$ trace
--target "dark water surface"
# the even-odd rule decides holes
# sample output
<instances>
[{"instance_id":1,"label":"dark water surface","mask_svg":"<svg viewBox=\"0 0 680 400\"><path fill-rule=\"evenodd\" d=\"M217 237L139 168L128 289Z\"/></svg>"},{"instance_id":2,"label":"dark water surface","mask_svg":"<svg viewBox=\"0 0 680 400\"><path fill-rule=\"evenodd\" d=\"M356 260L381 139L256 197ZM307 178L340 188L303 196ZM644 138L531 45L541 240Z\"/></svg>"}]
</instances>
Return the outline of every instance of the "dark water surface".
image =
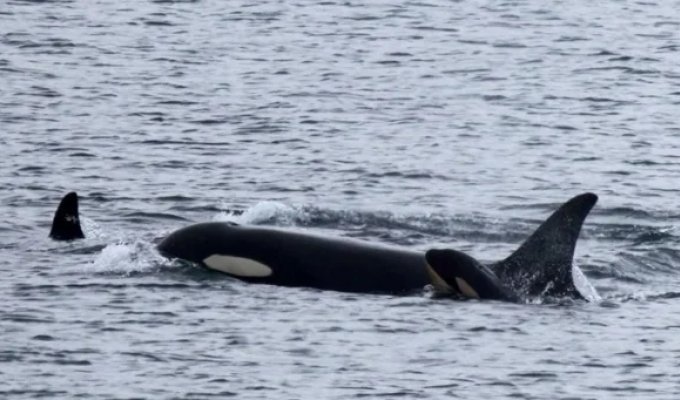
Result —
<instances>
[{"instance_id":1,"label":"dark water surface","mask_svg":"<svg viewBox=\"0 0 680 400\"><path fill-rule=\"evenodd\" d=\"M0 333L0 398L201 399L213 398L340 399L364 398L677 399L680 394L680 119L680 2L474 2L150 1L3 1L0 5ZM192 222L230 218L245 223L272 224L420 249L449 246L488 260L504 258L560 203L586 190L601 197L585 226L575 259L602 299L593 303L515 305L492 302L439 301L423 296L400 297L350 294L243 284L219 274L166 262L154 252L153 239ZM46 236L58 199L69 190L79 191L87 240L69 244L50 242Z\"/></svg>"}]
</instances>

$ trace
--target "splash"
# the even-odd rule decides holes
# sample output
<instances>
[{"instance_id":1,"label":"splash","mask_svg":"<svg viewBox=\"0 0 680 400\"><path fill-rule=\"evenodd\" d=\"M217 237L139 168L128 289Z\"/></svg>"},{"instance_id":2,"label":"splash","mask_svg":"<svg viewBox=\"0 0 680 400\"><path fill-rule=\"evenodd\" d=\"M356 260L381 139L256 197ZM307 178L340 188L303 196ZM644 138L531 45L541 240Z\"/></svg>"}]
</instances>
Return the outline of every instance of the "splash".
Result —
<instances>
[{"instance_id":1,"label":"splash","mask_svg":"<svg viewBox=\"0 0 680 400\"><path fill-rule=\"evenodd\" d=\"M265 201L258 203L239 214L233 211L226 211L219 214L212 219L216 221L223 221L234 222L238 224L268 224L288 226L295 225L297 221L304 218L304 211L287 205L282 203L270 201Z\"/></svg>"},{"instance_id":2,"label":"splash","mask_svg":"<svg viewBox=\"0 0 680 400\"><path fill-rule=\"evenodd\" d=\"M132 243L121 243L109 244L101 251L93 262L86 267L87 272L106 273L121 273L128 275L139 272L143 272L152 270L158 267L163 261L162 257L158 254L153 244L148 241L138 240Z\"/></svg>"}]
</instances>

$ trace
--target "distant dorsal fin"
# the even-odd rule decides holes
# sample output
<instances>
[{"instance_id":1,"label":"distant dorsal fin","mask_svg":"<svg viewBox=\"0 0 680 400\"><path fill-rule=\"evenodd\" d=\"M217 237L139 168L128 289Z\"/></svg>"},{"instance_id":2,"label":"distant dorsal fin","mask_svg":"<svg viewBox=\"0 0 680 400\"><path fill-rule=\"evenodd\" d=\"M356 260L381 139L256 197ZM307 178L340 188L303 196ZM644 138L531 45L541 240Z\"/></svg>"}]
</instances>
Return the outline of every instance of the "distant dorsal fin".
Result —
<instances>
[{"instance_id":1,"label":"distant dorsal fin","mask_svg":"<svg viewBox=\"0 0 680 400\"><path fill-rule=\"evenodd\" d=\"M68 240L81 239L85 237L80 226L78 206L78 198L77 193L71 192L63 197L55 213L50 234L49 237L55 240L66 241Z\"/></svg>"},{"instance_id":2,"label":"distant dorsal fin","mask_svg":"<svg viewBox=\"0 0 680 400\"><path fill-rule=\"evenodd\" d=\"M510 256L492 266L493 270L501 280L523 296L535 296L539 295L581 297L573 282L572 273L573 256L577 240L584 220L597 201L597 195L590 193L584 193L569 200L558 209Z\"/></svg>"}]
</instances>

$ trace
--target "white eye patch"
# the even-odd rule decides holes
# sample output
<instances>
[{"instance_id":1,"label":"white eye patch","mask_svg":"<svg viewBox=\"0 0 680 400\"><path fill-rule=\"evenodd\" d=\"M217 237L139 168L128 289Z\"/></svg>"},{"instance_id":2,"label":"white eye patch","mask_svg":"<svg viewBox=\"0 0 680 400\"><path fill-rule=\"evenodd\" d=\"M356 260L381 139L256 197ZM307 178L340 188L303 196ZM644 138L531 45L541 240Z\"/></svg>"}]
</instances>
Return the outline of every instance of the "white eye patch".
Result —
<instances>
[{"instance_id":1,"label":"white eye patch","mask_svg":"<svg viewBox=\"0 0 680 400\"><path fill-rule=\"evenodd\" d=\"M426 268L432 285L437 293L442 294L450 294L455 293L455 289L448 284L445 280L441 278L429 264L426 264Z\"/></svg>"},{"instance_id":2,"label":"white eye patch","mask_svg":"<svg viewBox=\"0 0 680 400\"><path fill-rule=\"evenodd\" d=\"M267 266L251 259L246 258L222 255L214 254L202 260L207 267L239 277L266 277L272 275L272 270Z\"/></svg>"},{"instance_id":3,"label":"white eye patch","mask_svg":"<svg viewBox=\"0 0 680 400\"><path fill-rule=\"evenodd\" d=\"M428 264L426 264L426 268L429 275L431 283L435 290L440 294L447 294L458 293L467 298L476 299L480 299L479 294L463 279L455 276L455 288L438 275L432 267Z\"/></svg>"}]
</instances>

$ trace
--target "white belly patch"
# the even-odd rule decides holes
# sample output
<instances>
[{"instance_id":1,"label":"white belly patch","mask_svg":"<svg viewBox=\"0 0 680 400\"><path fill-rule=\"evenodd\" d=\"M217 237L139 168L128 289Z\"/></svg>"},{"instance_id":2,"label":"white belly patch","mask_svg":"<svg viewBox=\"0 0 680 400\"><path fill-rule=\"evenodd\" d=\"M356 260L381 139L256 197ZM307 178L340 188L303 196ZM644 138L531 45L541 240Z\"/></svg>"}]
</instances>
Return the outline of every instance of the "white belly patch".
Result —
<instances>
[{"instance_id":1,"label":"white belly patch","mask_svg":"<svg viewBox=\"0 0 680 400\"><path fill-rule=\"evenodd\" d=\"M222 255L217 254L213 254L202 261L209 268L240 277L266 277L272 274L271 268L259 262L246 258Z\"/></svg>"}]
</instances>

